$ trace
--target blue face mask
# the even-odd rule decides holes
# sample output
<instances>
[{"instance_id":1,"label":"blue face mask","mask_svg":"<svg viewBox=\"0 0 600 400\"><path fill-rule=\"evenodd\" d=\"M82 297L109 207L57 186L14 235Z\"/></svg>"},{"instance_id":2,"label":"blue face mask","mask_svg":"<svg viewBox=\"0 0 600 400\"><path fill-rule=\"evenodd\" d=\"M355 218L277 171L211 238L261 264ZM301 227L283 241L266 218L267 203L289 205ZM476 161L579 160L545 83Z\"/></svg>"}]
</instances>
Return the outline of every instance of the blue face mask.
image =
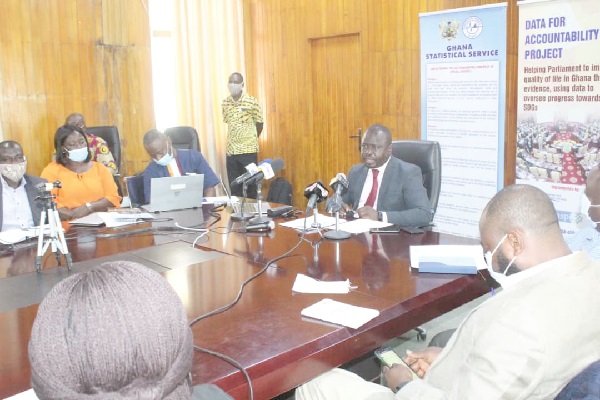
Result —
<instances>
[{"instance_id":1,"label":"blue face mask","mask_svg":"<svg viewBox=\"0 0 600 400\"><path fill-rule=\"evenodd\" d=\"M86 160L88 156L89 152L88 147L84 147L82 148L76 149L68 151L68 157L71 161L78 162L82 162Z\"/></svg>"},{"instance_id":2,"label":"blue face mask","mask_svg":"<svg viewBox=\"0 0 600 400\"><path fill-rule=\"evenodd\" d=\"M173 159L174 158L172 152L173 151L169 152L169 146L167 143L167 152L162 158L158 160L154 160L154 162L161 166L168 166L169 164Z\"/></svg>"}]
</instances>

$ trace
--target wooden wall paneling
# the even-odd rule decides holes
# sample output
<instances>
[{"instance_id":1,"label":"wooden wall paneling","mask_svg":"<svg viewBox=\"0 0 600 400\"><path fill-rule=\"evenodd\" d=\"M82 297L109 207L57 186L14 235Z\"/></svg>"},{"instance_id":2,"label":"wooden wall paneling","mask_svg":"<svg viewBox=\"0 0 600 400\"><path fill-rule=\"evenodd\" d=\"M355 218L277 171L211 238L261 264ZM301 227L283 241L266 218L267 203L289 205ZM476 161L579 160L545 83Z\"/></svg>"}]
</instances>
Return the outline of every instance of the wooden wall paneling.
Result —
<instances>
[{"instance_id":1,"label":"wooden wall paneling","mask_svg":"<svg viewBox=\"0 0 600 400\"><path fill-rule=\"evenodd\" d=\"M261 141L261 157L281 157L287 162L283 175L293 183L295 205L303 205L302 190L313 179L330 180L327 165L315 163L311 157L321 157L329 149L316 147L332 145L313 129L317 121L326 121L322 111L314 109L315 93L324 83L313 84L314 67L311 62L310 40L353 33L359 33L360 73L356 79L360 94L359 113L362 117L358 123L363 129L374 123L389 124L395 139L417 139L421 137L420 94L419 13L486 4L499 3L493 0L424 0L420 1L302 0L291 2L280 0L244 0L245 20L249 22L245 29L247 72L248 76L261 77L265 90L265 111L267 138ZM510 60L510 53L516 55L516 24L516 0L509 0L509 59L507 63L508 84L513 85L511 74L516 78L516 64ZM512 116L516 104L515 87L507 89L507 150L512 145L508 142L514 139ZM347 100L342 97L343 112L347 120L352 112ZM507 151L506 169L508 177L511 173L509 163L514 154ZM340 97L337 85L333 94L323 90L325 98ZM343 129L343 122L336 129ZM329 67L341 69L334 65Z\"/></svg>"}]
</instances>

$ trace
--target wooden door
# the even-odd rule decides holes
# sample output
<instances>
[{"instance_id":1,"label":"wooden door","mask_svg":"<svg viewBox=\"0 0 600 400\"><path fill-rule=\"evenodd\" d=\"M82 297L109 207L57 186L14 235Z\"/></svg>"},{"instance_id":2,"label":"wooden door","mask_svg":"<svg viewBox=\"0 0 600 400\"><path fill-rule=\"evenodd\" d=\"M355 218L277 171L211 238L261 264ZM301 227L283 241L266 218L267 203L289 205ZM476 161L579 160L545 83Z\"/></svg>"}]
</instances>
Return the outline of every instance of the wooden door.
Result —
<instances>
[{"instance_id":1,"label":"wooden door","mask_svg":"<svg viewBox=\"0 0 600 400\"><path fill-rule=\"evenodd\" d=\"M312 132L310 133L311 141L311 156L315 165L318 169L315 174L328 186L330 180L340 172L347 174L351 166L361 161L357 140L349 137L356 134L362 120L361 115L359 91L361 86L360 37L358 33L347 35L310 39L311 51L312 100L310 112Z\"/></svg>"}]
</instances>

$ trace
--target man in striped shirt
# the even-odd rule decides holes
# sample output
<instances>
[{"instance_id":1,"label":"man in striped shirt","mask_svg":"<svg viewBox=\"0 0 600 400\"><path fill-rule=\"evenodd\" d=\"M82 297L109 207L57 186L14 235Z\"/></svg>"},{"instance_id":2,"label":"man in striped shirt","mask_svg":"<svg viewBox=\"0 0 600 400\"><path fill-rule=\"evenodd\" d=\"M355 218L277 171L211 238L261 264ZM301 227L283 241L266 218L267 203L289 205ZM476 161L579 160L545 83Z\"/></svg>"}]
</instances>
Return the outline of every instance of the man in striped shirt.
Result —
<instances>
[{"instance_id":1,"label":"man in striped shirt","mask_svg":"<svg viewBox=\"0 0 600 400\"><path fill-rule=\"evenodd\" d=\"M263 128L263 119L261 109L256 99L243 91L244 85L243 77L240 73L236 72L229 77L228 87L231 94L222 102L223 120L228 126L226 149L227 156L226 161L227 172L230 185L233 180L246 172L245 166L252 163L257 163L258 145L258 140ZM248 187L247 197L256 198L256 187ZM232 195L242 196L242 186L232 188Z\"/></svg>"}]
</instances>

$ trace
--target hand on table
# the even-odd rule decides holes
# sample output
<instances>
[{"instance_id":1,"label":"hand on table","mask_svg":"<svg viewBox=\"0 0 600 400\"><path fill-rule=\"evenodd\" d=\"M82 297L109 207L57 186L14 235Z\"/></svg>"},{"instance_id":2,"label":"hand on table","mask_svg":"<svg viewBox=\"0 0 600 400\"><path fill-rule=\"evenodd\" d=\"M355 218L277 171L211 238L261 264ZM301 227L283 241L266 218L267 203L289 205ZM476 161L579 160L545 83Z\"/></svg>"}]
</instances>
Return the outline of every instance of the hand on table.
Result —
<instances>
[{"instance_id":1,"label":"hand on table","mask_svg":"<svg viewBox=\"0 0 600 400\"><path fill-rule=\"evenodd\" d=\"M357 212L360 218L363 218L377 221L378 219L378 211L373 208L369 206L365 206L358 209Z\"/></svg>"}]
</instances>

